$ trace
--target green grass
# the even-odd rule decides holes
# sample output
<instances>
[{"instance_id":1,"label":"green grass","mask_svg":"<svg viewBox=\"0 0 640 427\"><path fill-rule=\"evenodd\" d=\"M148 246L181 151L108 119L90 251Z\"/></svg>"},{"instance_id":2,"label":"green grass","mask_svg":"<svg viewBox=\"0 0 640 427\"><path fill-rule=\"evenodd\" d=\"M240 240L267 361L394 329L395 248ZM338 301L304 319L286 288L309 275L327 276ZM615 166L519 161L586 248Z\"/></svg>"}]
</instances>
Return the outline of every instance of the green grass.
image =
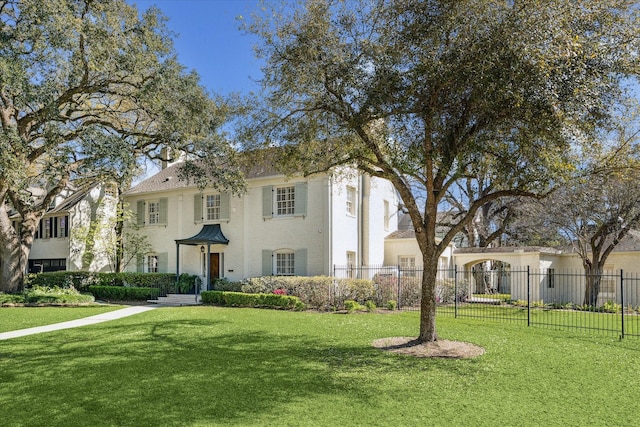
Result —
<instances>
[{"instance_id":1,"label":"green grass","mask_svg":"<svg viewBox=\"0 0 640 427\"><path fill-rule=\"evenodd\" d=\"M552 309L546 308L536 308L532 307L529 316L531 326L569 331L574 330L590 330L594 333L602 333L617 337L621 335L622 327L621 313L593 312L589 311ZM509 305L474 304L464 304L459 306L457 312L459 318L467 318L492 319L502 322L511 322L526 326L528 314L526 307L517 307ZM633 312L626 312L625 317L625 334L640 336L640 316ZM438 313L442 316L454 316L454 309L452 305L438 307Z\"/></svg>"},{"instance_id":2,"label":"green grass","mask_svg":"<svg viewBox=\"0 0 640 427\"><path fill-rule=\"evenodd\" d=\"M0 343L1 425L56 426L154 426L263 425L274 426L337 425L536 426L637 425L637 407L639 340L620 340L508 324L442 317L438 321L440 337L471 342L487 348L484 356L471 360L418 359L379 351L371 347L373 339L395 336L411 336L417 333L418 313L371 314L325 314L268 310L202 307L162 308L127 318L86 327L14 339Z\"/></svg>"},{"instance_id":3,"label":"green grass","mask_svg":"<svg viewBox=\"0 0 640 427\"><path fill-rule=\"evenodd\" d=\"M0 308L0 332L4 332L68 321L112 311L124 307L120 306L96 305L88 306L66 307L4 307Z\"/></svg>"}]
</instances>

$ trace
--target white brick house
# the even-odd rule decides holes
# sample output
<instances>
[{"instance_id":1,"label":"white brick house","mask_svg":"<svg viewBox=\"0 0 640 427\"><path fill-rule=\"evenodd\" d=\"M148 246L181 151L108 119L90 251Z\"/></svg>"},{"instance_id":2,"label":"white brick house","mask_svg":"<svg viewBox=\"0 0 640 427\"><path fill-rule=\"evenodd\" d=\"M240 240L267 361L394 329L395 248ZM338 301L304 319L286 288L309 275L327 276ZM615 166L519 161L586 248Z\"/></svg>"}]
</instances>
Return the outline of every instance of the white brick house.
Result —
<instances>
[{"instance_id":1,"label":"white brick house","mask_svg":"<svg viewBox=\"0 0 640 427\"><path fill-rule=\"evenodd\" d=\"M397 195L392 185L387 181L349 171L335 176L327 174L290 178L278 174L269 168L256 168L246 174L248 191L240 197L211 189L199 190L195 185L179 179L180 162L162 170L125 193L125 200L137 214L139 231L148 237L152 250L141 259L137 266L138 271L176 272L200 275L207 289L212 279L223 277L233 281L264 275L331 275L333 266L351 264L363 265L384 263L384 237L397 229Z\"/></svg>"},{"instance_id":2,"label":"white brick house","mask_svg":"<svg viewBox=\"0 0 640 427\"><path fill-rule=\"evenodd\" d=\"M106 229L106 225L115 215L116 200L115 186L108 184L96 184L86 190L66 189L54 201L40 223L29 255L28 272L32 273L70 270L109 271L109 262L107 258L100 255L106 251L106 242L103 233ZM20 217L16 214L12 219L14 227L19 228L20 224ZM100 225L90 230L89 225L93 222ZM89 232L95 233L87 238Z\"/></svg>"}]
</instances>

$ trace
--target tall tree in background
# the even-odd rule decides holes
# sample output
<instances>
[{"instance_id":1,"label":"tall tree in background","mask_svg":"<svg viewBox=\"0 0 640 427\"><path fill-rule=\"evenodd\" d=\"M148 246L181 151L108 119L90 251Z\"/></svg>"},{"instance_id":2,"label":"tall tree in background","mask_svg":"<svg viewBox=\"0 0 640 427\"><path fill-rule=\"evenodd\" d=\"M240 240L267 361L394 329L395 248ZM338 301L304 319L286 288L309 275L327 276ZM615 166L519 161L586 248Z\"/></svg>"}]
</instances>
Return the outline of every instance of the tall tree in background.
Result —
<instances>
[{"instance_id":1,"label":"tall tree in background","mask_svg":"<svg viewBox=\"0 0 640 427\"><path fill-rule=\"evenodd\" d=\"M622 95L621 80L637 68L638 22L634 2L600 0L596 1L458 1L378 0L346 1L310 0L297 10L272 11L254 17L247 28L262 38L256 52L265 58L262 105L254 100L254 113L247 129L247 142L286 146L282 164L290 173L326 171L337 165L352 165L373 176L387 179L394 184L413 223L424 263L419 342L436 340L436 271L440 254L483 205L499 198L543 194L569 170L568 155L571 145L586 143L597 127L607 121L610 104ZM461 220L440 241L436 239L437 212L448 190L462 179L478 176L478 165L491 176L492 190L475 196Z\"/></svg>"},{"instance_id":2,"label":"tall tree in background","mask_svg":"<svg viewBox=\"0 0 640 427\"><path fill-rule=\"evenodd\" d=\"M158 9L151 9L140 16L136 8L121 0L0 0L0 229L1 291L20 290L35 232L41 218L61 191L72 184L77 188L133 169L142 156L158 159L161 147L172 147L191 154L208 155L209 162L216 163L232 150L216 132L223 119L223 112L201 87L196 73L187 73L176 61L171 41ZM19 217L20 227L11 225L14 210ZM225 173L220 182L232 181L230 173Z\"/></svg>"},{"instance_id":3,"label":"tall tree in background","mask_svg":"<svg viewBox=\"0 0 640 427\"><path fill-rule=\"evenodd\" d=\"M586 287L583 304L597 307L602 276L609 256L619 243L634 229L640 227L640 144L640 124L637 107L625 109L616 127L601 136L600 141L584 150L580 169L576 170L576 178L568 185L560 187L546 199L529 204L524 218L531 230L542 231L551 236L558 236L580 256L584 270Z\"/></svg>"}]
</instances>

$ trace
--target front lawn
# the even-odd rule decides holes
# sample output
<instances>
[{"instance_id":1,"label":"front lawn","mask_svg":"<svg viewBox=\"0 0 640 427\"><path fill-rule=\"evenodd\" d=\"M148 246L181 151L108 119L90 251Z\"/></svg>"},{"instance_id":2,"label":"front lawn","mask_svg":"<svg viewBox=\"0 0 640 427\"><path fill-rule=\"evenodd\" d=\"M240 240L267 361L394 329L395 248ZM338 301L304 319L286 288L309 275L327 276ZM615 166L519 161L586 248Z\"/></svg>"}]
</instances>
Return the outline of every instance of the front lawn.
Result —
<instances>
[{"instance_id":1,"label":"front lawn","mask_svg":"<svg viewBox=\"0 0 640 427\"><path fill-rule=\"evenodd\" d=\"M113 426L304 425L388 425L393 426L444 425L510 425L637 425L637 393L640 386L637 371L640 344L637 340L621 340L468 319L439 318L439 331L442 338L473 342L486 348L485 356L471 360L420 359L381 352L370 345L375 338L417 335L418 313L368 314L327 314L270 310L203 307L161 308L94 326L20 338L0 343L0 403L3 425Z\"/></svg>"},{"instance_id":2,"label":"front lawn","mask_svg":"<svg viewBox=\"0 0 640 427\"><path fill-rule=\"evenodd\" d=\"M89 306L65 307L4 307L0 308L0 333L39 326L68 321L91 316L123 308L123 306L99 305L91 305Z\"/></svg>"}]
</instances>

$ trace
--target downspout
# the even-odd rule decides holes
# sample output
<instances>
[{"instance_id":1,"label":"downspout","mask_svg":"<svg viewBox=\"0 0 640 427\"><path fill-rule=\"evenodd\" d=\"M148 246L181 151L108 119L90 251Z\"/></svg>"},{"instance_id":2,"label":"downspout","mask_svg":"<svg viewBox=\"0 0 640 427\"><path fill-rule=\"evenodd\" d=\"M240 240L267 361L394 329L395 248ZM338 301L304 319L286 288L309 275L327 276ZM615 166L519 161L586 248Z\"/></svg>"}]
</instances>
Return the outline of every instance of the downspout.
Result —
<instances>
[{"instance_id":1,"label":"downspout","mask_svg":"<svg viewBox=\"0 0 640 427\"><path fill-rule=\"evenodd\" d=\"M327 270L329 276L333 276L333 252L334 248L333 239L333 214L334 216L333 207L333 176L330 175L328 182L328 192L327 196L328 200L328 220L327 218L328 226L324 228L328 235L326 238L328 245L328 255L327 259L328 261Z\"/></svg>"},{"instance_id":2,"label":"downspout","mask_svg":"<svg viewBox=\"0 0 640 427\"><path fill-rule=\"evenodd\" d=\"M357 268L363 265L362 259L363 247L362 235L363 225L363 182L363 172L359 172L358 187L358 206L356 214L357 216L356 220L357 222L357 242L356 265L357 277L360 278L360 273L361 269Z\"/></svg>"},{"instance_id":3,"label":"downspout","mask_svg":"<svg viewBox=\"0 0 640 427\"><path fill-rule=\"evenodd\" d=\"M361 251L360 266L367 266L369 263L369 247L370 241L369 237L370 229L370 195L371 179L368 174L363 174L361 178L361 191L362 195L361 200L361 205L362 209L360 214L361 232Z\"/></svg>"}]
</instances>

